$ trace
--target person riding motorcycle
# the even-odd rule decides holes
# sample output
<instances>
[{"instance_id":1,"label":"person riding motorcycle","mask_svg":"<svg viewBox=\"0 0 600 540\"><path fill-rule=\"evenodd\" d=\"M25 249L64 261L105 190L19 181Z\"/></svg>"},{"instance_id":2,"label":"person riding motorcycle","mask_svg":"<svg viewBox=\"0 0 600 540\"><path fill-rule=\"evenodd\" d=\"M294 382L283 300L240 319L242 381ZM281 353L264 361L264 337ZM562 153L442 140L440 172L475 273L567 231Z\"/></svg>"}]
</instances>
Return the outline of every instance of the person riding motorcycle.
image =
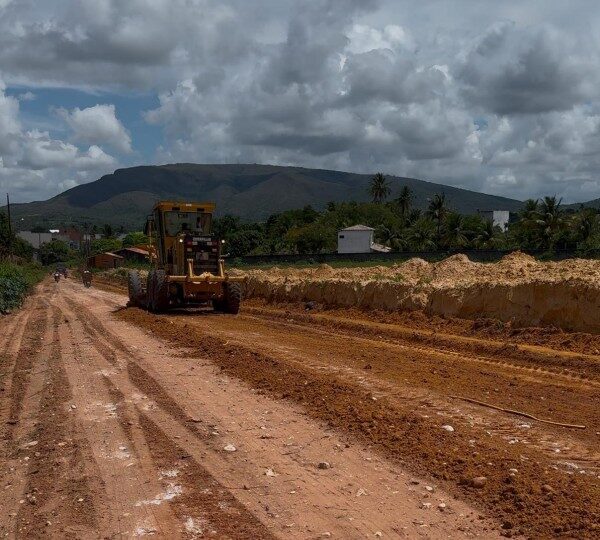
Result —
<instances>
[{"instance_id":1,"label":"person riding motorcycle","mask_svg":"<svg viewBox=\"0 0 600 540\"><path fill-rule=\"evenodd\" d=\"M85 268L82 272L82 277L83 283L86 288L90 288L92 279L92 274L90 270Z\"/></svg>"},{"instance_id":2,"label":"person riding motorcycle","mask_svg":"<svg viewBox=\"0 0 600 540\"><path fill-rule=\"evenodd\" d=\"M58 283L60 279L61 275L59 271L55 271L54 273L54 277L55 281L56 282Z\"/></svg>"}]
</instances>

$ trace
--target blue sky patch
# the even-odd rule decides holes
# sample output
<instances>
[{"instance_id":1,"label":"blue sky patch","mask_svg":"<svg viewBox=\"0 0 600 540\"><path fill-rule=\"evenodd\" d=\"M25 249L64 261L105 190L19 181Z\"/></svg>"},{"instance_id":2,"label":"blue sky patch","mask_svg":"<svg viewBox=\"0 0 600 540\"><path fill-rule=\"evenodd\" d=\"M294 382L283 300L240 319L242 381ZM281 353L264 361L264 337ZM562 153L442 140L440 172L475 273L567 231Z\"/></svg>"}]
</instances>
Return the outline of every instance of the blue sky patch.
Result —
<instances>
[{"instance_id":1,"label":"blue sky patch","mask_svg":"<svg viewBox=\"0 0 600 540\"><path fill-rule=\"evenodd\" d=\"M48 131L51 137L59 139L68 138L69 129L65 122L59 119L55 109L63 108L70 111L75 108L83 109L100 104L114 104L118 118L131 135L134 154L123 157L122 161L127 162L132 160L148 162L154 162L156 148L164 144L162 129L158 126L148 124L143 117L143 112L159 107L158 97L154 94L135 93L127 94L119 94L104 92L92 93L75 89L19 87L6 88L6 94L18 98L20 102L20 119L25 129L32 130Z\"/></svg>"}]
</instances>

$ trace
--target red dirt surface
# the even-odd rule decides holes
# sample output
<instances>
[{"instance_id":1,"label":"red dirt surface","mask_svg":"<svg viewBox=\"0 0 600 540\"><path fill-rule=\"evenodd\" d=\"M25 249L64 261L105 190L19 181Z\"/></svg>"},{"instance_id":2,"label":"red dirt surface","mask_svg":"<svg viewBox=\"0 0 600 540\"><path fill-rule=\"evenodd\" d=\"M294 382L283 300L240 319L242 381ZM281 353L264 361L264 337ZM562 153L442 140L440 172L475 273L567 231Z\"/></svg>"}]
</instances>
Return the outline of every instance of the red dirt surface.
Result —
<instances>
[{"instance_id":1,"label":"red dirt surface","mask_svg":"<svg viewBox=\"0 0 600 540\"><path fill-rule=\"evenodd\" d=\"M497 520L503 517L469 501L471 488L455 488L453 478L485 473L489 480L481 493L497 488L503 499L508 488L468 457L463 464L461 454L489 451L487 442L476 449L467 446L457 418L455 433L445 432L429 414L432 404L417 413L414 397L402 396L369 376L360 383L356 377L379 369L365 370L363 360L358 369L337 370L341 350L329 360L315 355L314 340L325 341L302 326L296 331L253 316L234 317L200 313L158 317L133 309L122 309L126 298L113 292L88 289L70 279L43 283L20 311L3 319L0 340L0 451L2 455L0 513L0 535L13 538L101 538L151 536L161 538L363 538L367 537L490 538L517 533L524 523ZM566 486L582 490L574 505L591 495L583 478L562 473L545 500L563 502ZM593 500L580 515L569 509L563 515L570 523L568 530L588 534L592 529L588 522L595 507ZM298 356L289 348L306 334L306 354ZM451 455L443 474L431 463ZM435 450L444 440L456 453ZM530 464L517 465L527 479ZM396 434L388 442L390 417ZM546 531L533 520L532 531ZM408 409L395 403L407 399ZM337 344L349 339L334 335Z\"/></svg>"},{"instance_id":2,"label":"red dirt surface","mask_svg":"<svg viewBox=\"0 0 600 540\"><path fill-rule=\"evenodd\" d=\"M594 372L585 379L545 369L545 358L522 357L519 348L493 352L491 361L474 356L471 350L459 347L451 355L447 339L440 346L417 339L412 346L384 335L376 336L364 321L365 332L350 331L342 324L326 324L287 313L285 322L280 322L281 314L265 313L253 308L251 314L234 319L183 314L158 317L139 310L125 310L119 316L218 364L228 374L239 378L274 398L291 400L301 405L308 415L400 462L419 473L430 476L451 492L481 507L499 519L504 536L521 535L535 538L572 537L597 537L599 517L598 445L600 386ZM555 420L587 424L585 430L567 430L465 404L450 397L457 393ZM471 487L471 480L482 475L488 479L482 489ZM442 430L441 425L453 425L453 433ZM487 345L483 343L479 354L485 354Z\"/></svg>"}]
</instances>

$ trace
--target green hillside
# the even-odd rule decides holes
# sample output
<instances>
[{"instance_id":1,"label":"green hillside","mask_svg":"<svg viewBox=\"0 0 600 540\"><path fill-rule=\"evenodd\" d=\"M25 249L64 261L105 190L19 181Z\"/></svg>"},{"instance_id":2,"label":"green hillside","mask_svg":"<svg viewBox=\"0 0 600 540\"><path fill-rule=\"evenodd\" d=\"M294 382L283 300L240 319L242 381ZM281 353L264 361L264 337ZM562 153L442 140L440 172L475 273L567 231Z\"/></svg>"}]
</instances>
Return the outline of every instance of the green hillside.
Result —
<instances>
[{"instance_id":1,"label":"green hillside","mask_svg":"<svg viewBox=\"0 0 600 540\"><path fill-rule=\"evenodd\" d=\"M368 201L368 186L371 176L330 170L251 164L226 165L171 164L158 166L143 166L120 169L93 182L78 186L46 201L17 204L12 208L15 225L20 229L28 229L36 225L47 227L82 223L105 224L139 229L155 201L161 199L192 200L208 200L216 202L218 215L232 214L247 220L261 220L279 211L311 205L322 209L328 201ZM515 200L432 183L410 178L388 176L392 190L391 198L395 198L403 185L408 185L414 194L414 206L423 208L432 194L444 192L451 207L456 211L469 214L477 211L494 209L517 210L522 203Z\"/></svg>"}]
</instances>

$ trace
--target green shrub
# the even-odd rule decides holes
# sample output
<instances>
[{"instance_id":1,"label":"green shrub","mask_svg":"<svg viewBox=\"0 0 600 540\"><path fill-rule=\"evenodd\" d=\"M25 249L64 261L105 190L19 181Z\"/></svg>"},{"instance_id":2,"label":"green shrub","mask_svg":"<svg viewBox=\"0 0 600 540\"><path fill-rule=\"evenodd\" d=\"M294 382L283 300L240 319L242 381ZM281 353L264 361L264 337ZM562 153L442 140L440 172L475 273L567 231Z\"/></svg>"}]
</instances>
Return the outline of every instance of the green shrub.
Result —
<instances>
[{"instance_id":1,"label":"green shrub","mask_svg":"<svg viewBox=\"0 0 600 540\"><path fill-rule=\"evenodd\" d=\"M33 286L43 278L44 272L42 268L36 265L31 264L23 265L18 265L11 263L0 263L0 313L4 313L21 305L25 296L29 293Z\"/></svg>"},{"instance_id":2,"label":"green shrub","mask_svg":"<svg viewBox=\"0 0 600 540\"><path fill-rule=\"evenodd\" d=\"M72 256L70 248L66 242L58 240L53 240L53 241L41 244L39 248L38 255L42 264L46 266L55 264L59 262L65 262Z\"/></svg>"}]
</instances>

